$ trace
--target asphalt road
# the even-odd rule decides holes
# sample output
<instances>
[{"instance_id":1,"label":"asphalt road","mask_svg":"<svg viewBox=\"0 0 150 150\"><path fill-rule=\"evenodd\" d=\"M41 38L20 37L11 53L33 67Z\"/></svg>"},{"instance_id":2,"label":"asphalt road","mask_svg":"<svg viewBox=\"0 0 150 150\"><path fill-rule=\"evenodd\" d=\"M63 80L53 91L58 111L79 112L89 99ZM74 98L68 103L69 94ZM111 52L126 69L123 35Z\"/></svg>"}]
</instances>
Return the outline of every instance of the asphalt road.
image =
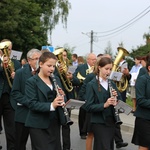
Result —
<instances>
[{"instance_id":1,"label":"asphalt road","mask_svg":"<svg viewBox=\"0 0 150 150\"><path fill-rule=\"evenodd\" d=\"M74 123L71 127L71 146L72 144L71 148L74 150L85 150L85 140L80 139L79 134L78 127L77 116L75 116L71 117L71 121L72 119L74 122ZM124 142L128 142L130 144L127 147L119 149L122 150L137 150L138 148L138 147L132 144L131 143L132 134L133 133L129 132L122 131L122 135L124 140ZM0 145L4 146L3 147L3 149L1 150L6 150L6 144L4 130L1 135L0 133ZM29 138L27 145L27 150L31 150L30 141L30 140ZM117 150L116 148L115 150Z\"/></svg>"}]
</instances>

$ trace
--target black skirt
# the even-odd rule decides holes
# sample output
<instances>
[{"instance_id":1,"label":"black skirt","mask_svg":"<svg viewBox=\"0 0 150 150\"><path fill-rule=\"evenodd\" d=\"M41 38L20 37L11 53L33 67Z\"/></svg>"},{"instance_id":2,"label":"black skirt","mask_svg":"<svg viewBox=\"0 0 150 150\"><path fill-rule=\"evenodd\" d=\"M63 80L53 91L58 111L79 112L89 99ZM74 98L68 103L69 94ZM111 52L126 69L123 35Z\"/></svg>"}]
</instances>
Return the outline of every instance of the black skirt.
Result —
<instances>
[{"instance_id":1,"label":"black skirt","mask_svg":"<svg viewBox=\"0 0 150 150\"><path fill-rule=\"evenodd\" d=\"M92 132L92 128L91 125L92 127L91 120L91 113L86 112L85 123L84 121L83 129L81 129L85 132L83 133L88 133Z\"/></svg>"},{"instance_id":2,"label":"black skirt","mask_svg":"<svg viewBox=\"0 0 150 150\"><path fill-rule=\"evenodd\" d=\"M133 144L145 147L150 147L150 120L148 120L140 118L137 117L135 121L135 126L133 135L132 140L132 142Z\"/></svg>"}]
</instances>

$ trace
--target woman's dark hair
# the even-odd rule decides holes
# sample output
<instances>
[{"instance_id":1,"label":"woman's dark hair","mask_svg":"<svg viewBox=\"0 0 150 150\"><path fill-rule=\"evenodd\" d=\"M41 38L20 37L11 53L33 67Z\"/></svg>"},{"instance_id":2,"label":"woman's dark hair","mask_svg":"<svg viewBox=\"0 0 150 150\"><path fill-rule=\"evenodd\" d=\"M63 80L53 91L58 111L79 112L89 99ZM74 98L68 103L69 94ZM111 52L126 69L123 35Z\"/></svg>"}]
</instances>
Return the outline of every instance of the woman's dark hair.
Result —
<instances>
[{"instance_id":1,"label":"woman's dark hair","mask_svg":"<svg viewBox=\"0 0 150 150\"><path fill-rule=\"evenodd\" d=\"M113 62L111 58L105 57L101 57L103 58L100 58L97 62L96 66L95 71L94 73L98 75L99 73L99 68L98 70L99 65L101 67L103 67L108 64L113 64Z\"/></svg>"},{"instance_id":2,"label":"woman's dark hair","mask_svg":"<svg viewBox=\"0 0 150 150\"><path fill-rule=\"evenodd\" d=\"M40 62L45 63L47 60L51 58L57 60L56 56L51 52L45 52L40 56L39 61Z\"/></svg>"},{"instance_id":3,"label":"woman's dark hair","mask_svg":"<svg viewBox=\"0 0 150 150\"><path fill-rule=\"evenodd\" d=\"M97 76L98 88L99 92L101 89L100 88L99 75L99 66L102 67L103 67L108 64L113 64L113 62L111 58L105 57L103 57L99 59L96 65L96 67L94 71L96 72L94 72Z\"/></svg>"},{"instance_id":4,"label":"woman's dark hair","mask_svg":"<svg viewBox=\"0 0 150 150\"><path fill-rule=\"evenodd\" d=\"M146 68L148 71L149 72L148 68L150 65L150 57L146 62Z\"/></svg>"}]
</instances>

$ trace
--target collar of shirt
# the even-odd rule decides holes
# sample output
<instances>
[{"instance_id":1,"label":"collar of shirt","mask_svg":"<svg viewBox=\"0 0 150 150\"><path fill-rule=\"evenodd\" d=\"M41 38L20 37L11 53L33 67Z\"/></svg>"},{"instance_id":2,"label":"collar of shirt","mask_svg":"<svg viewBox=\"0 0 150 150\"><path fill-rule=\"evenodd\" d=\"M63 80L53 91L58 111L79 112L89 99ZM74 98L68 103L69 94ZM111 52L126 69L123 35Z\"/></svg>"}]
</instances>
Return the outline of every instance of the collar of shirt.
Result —
<instances>
[{"instance_id":1,"label":"collar of shirt","mask_svg":"<svg viewBox=\"0 0 150 150\"><path fill-rule=\"evenodd\" d=\"M103 80L100 76L99 79L100 84L104 87L102 88L105 88L107 91L108 89L108 78L107 80ZM97 79L98 79L97 75L96 78Z\"/></svg>"}]
</instances>

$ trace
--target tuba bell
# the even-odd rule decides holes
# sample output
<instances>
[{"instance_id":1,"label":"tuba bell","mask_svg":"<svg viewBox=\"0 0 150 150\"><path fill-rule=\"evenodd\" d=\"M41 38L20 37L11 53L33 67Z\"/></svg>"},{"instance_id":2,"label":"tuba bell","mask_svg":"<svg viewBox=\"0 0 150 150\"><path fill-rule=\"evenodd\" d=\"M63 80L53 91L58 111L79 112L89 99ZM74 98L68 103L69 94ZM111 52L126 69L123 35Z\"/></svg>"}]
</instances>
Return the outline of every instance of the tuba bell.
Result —
<instances>
[{"instance_id":1,"label":"tuba bell","mask_svg":"<svg viewBox=\"0 0 150 150\"><path fill-rule=\"evenodd\" d=\"M0 45L0 50L1 50L3 54L2 53L1 59L5 74L6 74L7 80L10 87L12 87L12 82L11 79L12 81L11 75L12 71L13 73L15 69L14 68L14 63L11 61L9 51L8 53L8 48L11 44L11 42L9 41L4 41L6 42L1 42ZM8 57L8 62L6 63L4 63L4 57Z\"/></svg>"},{"instance_id":2,"label":"tuba bell","mask_svg":"<svg viewBox=\"0 0 150 150\"><path fill-rule=\"evenodd\" d=\"M121 71L119 66L118 65L123 57L126 56L130 55L129 54L129 52L125 49L121 47L119 47L117 48L118 52L118 53L114 62L113 66L112 71L120 72ZM128 86L128 82L127 77L123 75L121 79L121 80L116 82L116 85L119 91L122 92L126 90Z\"/></svg>"},{"instance_id":3,"label":"tuba bell","mask_svg":"<svg viewBox=\"0 0 150 150\"><path fill-rule=\"evenodd\" d=\"M69 60L65 61L63 59L63 53L64 49L62 48L58 48L60 49L57 49L53 52L57 58L58 59L56 65L56 67L58 71L59 75L63 85L68 92L71 92L73 90L72 81L71 83L70 79L67 78L67 74L69 62ZM61 65L62 69L60 72L59 67Z\"/></svg>"}]
</instances>

